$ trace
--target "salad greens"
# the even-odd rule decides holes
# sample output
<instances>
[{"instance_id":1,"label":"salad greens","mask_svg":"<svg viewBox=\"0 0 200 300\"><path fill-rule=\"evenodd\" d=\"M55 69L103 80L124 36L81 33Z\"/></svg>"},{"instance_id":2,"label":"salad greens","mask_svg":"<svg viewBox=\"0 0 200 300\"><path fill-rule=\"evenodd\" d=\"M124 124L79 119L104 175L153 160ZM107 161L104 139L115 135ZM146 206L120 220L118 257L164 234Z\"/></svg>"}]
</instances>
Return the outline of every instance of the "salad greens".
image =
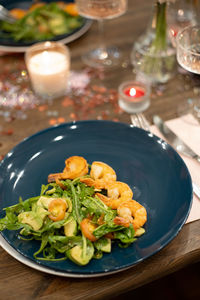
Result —
<instances>
[{"instance_id":1,"label":"salad greens","mask_svg":"<svg viewBox=\"0 0 200 300\"><path fill-rule=\"evenodd\" d=\"M24 240L24 243L34 239L38 241L38 249L34 254L35 259L53 261L57 261L69 259L79 265L87 265L92 258L101 258L104 252L111 252L114 241L118 242L119 246L126 247L135 241L135 232L132 225L127 228L115 224L113 221L117 214L117 212L104 204L95 194L94 187L88 187L77 178L73 180L64 180L60 181L61 185L54 182L46 185L42 185L40 196L30 198L24 201L20 197L19 202L15 205L5 208L5 216L0 221L0 232L5 229L12 230L16 230L16 233L20 239ZM85 225L93 226L94 229L92 233L95 238L93 242L84 234L83 225L86 219ZM62 211L61 206L63 205L64 215L60 219L57 211ZM140 227L141 233L144 233L144 229Z\"/></svg>"},{"instance_id":2,"label":"salad greens","mask_svg":"<svg viewBox=\"0 0 200 300\"><path fill-rule=\"evenodd\" d=\"M0 28L2 37L10 37L17 41L27 41L25 42L48 40L52 39L58 35L69 34L76 29L82 26L84 20L81 16L77 15L77 16L69 14L69 13L61 8L56 2L53 2L36 8L28 13L23 17L19 19L13 24L11 24L5 21L0 21Z\"/></svg>"}]
</instances>

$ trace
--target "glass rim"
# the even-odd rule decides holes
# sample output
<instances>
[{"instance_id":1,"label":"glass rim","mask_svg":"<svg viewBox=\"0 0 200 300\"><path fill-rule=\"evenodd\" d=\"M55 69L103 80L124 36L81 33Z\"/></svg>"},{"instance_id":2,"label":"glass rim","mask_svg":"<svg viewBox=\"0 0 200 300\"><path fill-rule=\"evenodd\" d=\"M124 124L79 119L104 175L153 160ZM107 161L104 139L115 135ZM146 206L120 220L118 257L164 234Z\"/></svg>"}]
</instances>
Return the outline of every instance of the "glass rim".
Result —
<instances>
[{"instance_id":1,"label":"glass rim","mask_svg":"<svg viewBox=\"0 0 200 300\"><path fill-rule=\"evenodd\" d=\"M197 53L192 50L190 50L183 46L180 42L180 38L182 38L179 36L184 35L182 34L190 29L195 29L195 28L200 30L200 25L191 25L189 26L188 26L184 28L180 31L178 33L176 38L176 42L177 48L180 48L188 53L189 53L196 56L200 56L200 53Z\"/></svg>"},{"instance_id":2,"label":"glass rim","mask_svg":"<svg viewBox=\"0 0 200 300\"><path fill-rule=\"evenodd\" d=\"M54 48L59 48L63 50L68 56L70 55L70 51L68 46L60 42L56 41L50 41L46 40L48 41L38 42L34 44L29 47L28 48L25 52L25 57L29 56L32 53L36 51L39 51L50 50Z\"/></svg>"}]
</instances>

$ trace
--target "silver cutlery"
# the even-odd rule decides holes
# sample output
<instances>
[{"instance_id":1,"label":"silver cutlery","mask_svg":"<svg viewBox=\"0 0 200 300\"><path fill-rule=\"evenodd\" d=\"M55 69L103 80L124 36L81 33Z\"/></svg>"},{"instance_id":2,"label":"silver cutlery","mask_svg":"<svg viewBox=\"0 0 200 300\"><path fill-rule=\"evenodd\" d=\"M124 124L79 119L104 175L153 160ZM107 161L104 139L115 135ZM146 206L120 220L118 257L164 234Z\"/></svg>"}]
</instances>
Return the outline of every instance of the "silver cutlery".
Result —
<instances>
[{"instance_id":1,"label":"silver cutlery","mask_svg":"<svg viewBox=\"0 0 200 300\"><path fill-rule=\"evenodd\" d=\"M0 5L0 20L6 21L12 24L16 22L16 19L10 14L9 10L7 10L4 6Z\"/></svg>"},{"instance_id":2,"label":"silver cutlery","mask_svg":"<svg viewBox=\"0 0 200 300\"><path fill-rule=\"evenodd\" d=\"M137 127L141 128L148 131L150 130L150 125L149 123L142 113L136 113L131 115L130 116L132 125L136 126Z\"/></svg>"},{"instance_id":3,"label":"silver cutlery","mask_svg":"<svg viewBox=\"0 0 200 300\"><path fill-rule=\"evenodd\" d=\"M184 146L186 150L185 150L186 152L188 148L191 151L187 153L192 153L193 156L189 156L197 159L196 156L199 158L198 162L200 162L200 157L191 150L187 145L183 143L183 141L174 134L167 126L162 120L159 116L154 116L153 119L154 123L159 129L163 136L167 138L166 136L166 132L168 132L169 138L172 136L176 143L177 146L179 140L180 144L181 142L181 146L185 145ZM142 113L138 114L134 114L130 116L132 125L141 128L145 130L150 131L150 124ZM193 188L193 192L200 200L200 188L196 183L192 182ZM163 128L165 129L164 133L160 130ZM176 150L181 152L181 151L176 149ZM158 126L159 123L159 128ZM155 123L156 121L156 125ZM176 137L176 141L175 139Z\"/></svg>"},{"instance_id":4,"label":"silver cutlery","mask_svg":"<svg viewBox=\"0 0 200 300\"><path fill-rule=\"evenodd\" d=\"M187 145L172 131L158 115L154 115L153 117L153 121L156 126L162 134L167 140L172 147L176 149L175 150L186 156L190 157L196 160L200 163L200 156L199 156Z\"/></svg>"},{"instance_id":5,"label":"silver cutlery","mask_svg":"<svg viewBox=\"0 0 200 300\"><path fill-rule=\"evenodd\" d=\"M193 182L192 184L193 186L193 191L200 200L200 188L197 184Z\"/></svg>"}]
</instances>

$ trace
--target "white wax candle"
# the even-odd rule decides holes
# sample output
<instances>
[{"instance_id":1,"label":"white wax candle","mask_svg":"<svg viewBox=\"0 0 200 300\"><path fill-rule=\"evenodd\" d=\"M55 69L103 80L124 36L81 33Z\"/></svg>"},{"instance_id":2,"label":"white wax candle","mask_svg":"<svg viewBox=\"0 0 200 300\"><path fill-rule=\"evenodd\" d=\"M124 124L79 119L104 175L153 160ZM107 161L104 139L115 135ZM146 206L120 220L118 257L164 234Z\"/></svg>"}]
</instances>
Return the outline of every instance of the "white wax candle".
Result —
<instances>
[{"instance_id":1,"label":"white wax candle","mask_svg":"<svg viewBox=\"0 0 200 300\"><path fill-rule=\"evenodd\" d=\"M67 80L69 73L69 69L70 65L69 58L64 54L60 52L46 50L36 54L31 57L28 62L28 69L34 91L38 94L45 97L54 97L62 95L66 91L67 87Z\"/></svg>"}]
</instances>

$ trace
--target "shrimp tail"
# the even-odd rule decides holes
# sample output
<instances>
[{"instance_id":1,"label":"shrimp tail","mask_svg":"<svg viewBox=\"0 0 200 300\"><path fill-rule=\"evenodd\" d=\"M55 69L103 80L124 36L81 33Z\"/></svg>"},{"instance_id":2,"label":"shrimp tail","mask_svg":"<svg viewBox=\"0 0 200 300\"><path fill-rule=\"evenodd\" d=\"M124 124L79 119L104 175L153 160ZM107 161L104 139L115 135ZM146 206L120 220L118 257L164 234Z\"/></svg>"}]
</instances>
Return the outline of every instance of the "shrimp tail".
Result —
<instances>
[{"instance_id":1,"label":"shrimp tail","mask_svg":"<svg viewBox=\"0 0 200 300\"><path fill-rule=\"evenodd\" d=\"M64 174L62 173L52 173L54 174L49 174L48 177L48 183L55 182L58 178L58 180L63 179L62 175Z\"/></svg>"},{"instance_id":2,"label":"shrimp tail","mask_svg":"<svg viewBox=\"0 0 200 300\"><path fill-rule=\"evenodd\" d=\"M110 206L111 202L110 204L111 200L109 198L104 195L100 193L96 193L95 195L105 204L108 206Z\"/></svg>"},{"instance_id":3,"label":"shrimp tail","mask_svg":"<svg viewBox=\"0 0 200 300\"><path fill-rule=\"evenodd\" d=\"M56 184L60 186L61 188L61 189L65 190L68 188L59 180L61 179L56 178Z\"/></svg>"},{"instance_id":4,"label":"shrimp tail","mask_svg":"<svg viewBox=\"0 0 200 300\"><path fill-rule=\"evenodd\" d=\"M87 177L89 178L80 178L80 180L81 182L86 184L86 185L91 187L92 186L97 189L101 190L102 188L102 184L101 184L97 181L94 180L94 179Z\"/></svg>"},{"instance_id":5,"label":"shrimp tail","mask_svg":"<svg viewBox=\"0 0 200 300\"><path fill-rule=\"evenodd\" d=\"M129 227L130 226L130 222L124 218L122 217L116 216L113 221L114 223L114 224L126 227Z\"/></svg>"}]
</instances>

